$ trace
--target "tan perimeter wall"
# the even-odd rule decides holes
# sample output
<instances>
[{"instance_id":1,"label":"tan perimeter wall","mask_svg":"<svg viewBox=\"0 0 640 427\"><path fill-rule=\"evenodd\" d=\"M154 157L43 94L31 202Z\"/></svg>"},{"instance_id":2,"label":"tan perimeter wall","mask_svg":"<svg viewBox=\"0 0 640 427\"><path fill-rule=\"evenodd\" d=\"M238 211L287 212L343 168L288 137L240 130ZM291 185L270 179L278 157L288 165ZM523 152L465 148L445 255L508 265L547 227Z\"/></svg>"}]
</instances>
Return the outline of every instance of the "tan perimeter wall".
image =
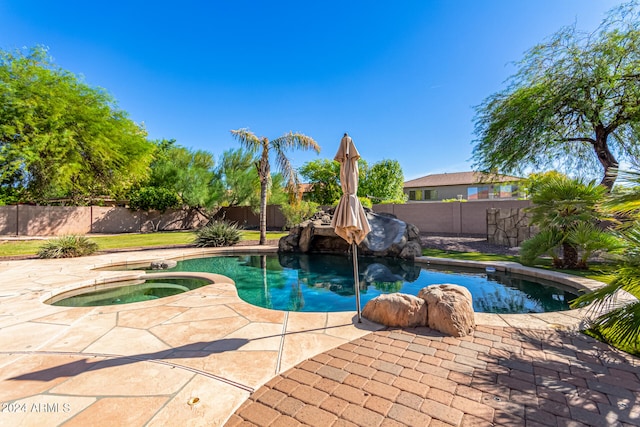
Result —
<instances>
[{"instance_id":1,"label":"tan perimeter wall","mask_svg":"<svg viewBox=\"0 0 640 427\"><path fill-rule=\"evenodd\" d=\"M230 222L234 222L243 227L248 228L259 228L259 213L255 213L250 207L241 206L239 207L227 207L220 209L216 216L216 219L223 219ZM273 230L283 230L286 224L286 220L284 216L281 212L279 206L275 205L267 205L267 228Z\"/></svg>"},{"instance_id":2,"label":"tan perimeter wall","mask_svg":"<svg viewBox=\"0 0 640 427\"><path fill-rule=\"evenodd\" d=\"M0 235L41 236L72 234L102 233L107 234L118 233L184 230L196 228L206 223L206 218L180 210L176 211L168 211L164 213L135 211L120 207L81 207L35 206L21 205L17 206L0 206ZM422 233L428 233L448 235L467 235L488 236L487 209L517 209L529 206L530 202L526 200L484 200L463 202L432 202L401 204L382 204L373 206L374 212L384 212L393 214L401 220L416 225ZM257 228L259 224L259 216L247 207L222 208L216 216L238 224L246 228ZM270 205L267 209L267 227L272 230L282 230L286 222L278 206Z\"/></svg>"},{"instance_id":3,"label":"tan perimeter wall","mask_svg":"<svg viewBox=\"0 0 640 427\"><path fill-rule=\"evenodd\" d=\"M163 213L134 211L120 207L105 207L89 206L77 207L43 206L17 205L19 206L0 206L0 235L23 236L52 236L57 235L99 233L110 234L134 232L169 231L195 228L206 222L206 218L180 210L174 210Z\"/></svg>"},{"instance_id":4,"label":"tan perimeter wall","mask_svg":"<svg viewBox=\"0 0 640 427\"><path fill-rule=\"evenodd\" d=\"M487 236L487 209L516 209L530 206L531 202L527 200L483 200L481 201L453 202L431 202L400 204L382 204L373 206L374 212L382 212L391 213L403 221L416 225L422 233L428 233L448 235L468 235Z\"/></svg>"}]
</instances>

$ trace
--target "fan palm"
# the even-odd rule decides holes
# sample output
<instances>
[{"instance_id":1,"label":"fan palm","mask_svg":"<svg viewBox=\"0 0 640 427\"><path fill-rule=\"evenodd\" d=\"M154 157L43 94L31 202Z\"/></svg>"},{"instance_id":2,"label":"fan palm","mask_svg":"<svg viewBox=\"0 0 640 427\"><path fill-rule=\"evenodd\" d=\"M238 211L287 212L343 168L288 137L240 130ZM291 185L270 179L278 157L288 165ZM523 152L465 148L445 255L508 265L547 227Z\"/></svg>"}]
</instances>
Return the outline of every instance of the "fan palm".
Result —
<instances>
[{"instance_id":1,"label":"fan palm","mask_svg":"<svg viewBox=\"0 0 640 427\"><path fill-rule=\"evenodd\" d=\"M640 352L640 202L640 172L625 172L620 175L624 181L632 185L621 191L612 193L604 206L623 219L619 227L619 235L626 247L622 255L619 259L620 264L611 283L597 290L581 296L571 304L575 307L581 307L594 303L590 309L601 312L593 321L593 327L605 338L628 347L636 352ZM636 298L618 298L625 292Z\"/></svg>"},{"instance_id":2,"label":"fan palm","mask_svg":"<svg viewBox=\"0 0 640 427\"><path fill-rule=\"evenodd\" d=\"M299 179L296 170L293 168L285 154L286 149L312 149L319 153L321 148L314 139L303 134L290 132L275 139L271 140L265 137L259 137L247 129L231 130L233 137L237 140L246 148L254 154L259 154L259 157L255 164L257 169L261 186L260 201L260 239L259 244L263 246L266 242L266 217L267 195L271 181L271 177L269 157L272 149L275 155L277 166L285 178L286 185L290 192L295 192L299 184Z\"/></svg>"},{"instance_id":3,"label":"fan palm","mask_svg":"<svg viewBox=\"0 0 640 427\"><path fill-rule=\"evenodd\" d=\"M599 208L607 189L592 182L587 183L561 175L551 177L540 184L533 193L531 198L533 205L529 210L532 214L531 223L538 226L541 232L524 243L521 251L523 263L531 263L537 256L547 253L553 255L554 266L560 268L586 268L586 258L595 250L615 247L615 240L607 237L603 231L594 226L599 220L606 218Z\"/></svg>"},{"instance_id":4,"label":"fan palm","mask_svg":"<svg viewBox=\"0 0 640 427\"><path fill-rule=\"evenodd\" d=\"M590 309L594 313L600 313L592 322L592 326L603 336L607 339L631 348L636 352L640 352L640 224L637 223L621 231L620 234L627 246L619 266L611 283L599 289L581 296L572 302L572 307L582 307L593 303ZM625 292L636 298L622 297Z\"/></svg>"},{"instance_id":5,"label":"fan palm","mask_svg":"<svg viewBox=\"0 0 640 427\"><path fill-rule=\"evenodd\" d=\"M622 187L616 187L615 190L604 204L605 208L613 212L616 216L629 219L630 218L640 219L640 172L636 171L620 171L619 176L623 184L630 184ZM633 225L634 221L623 221L621 225L624 228Z\"/></svg>"}]
</instances>

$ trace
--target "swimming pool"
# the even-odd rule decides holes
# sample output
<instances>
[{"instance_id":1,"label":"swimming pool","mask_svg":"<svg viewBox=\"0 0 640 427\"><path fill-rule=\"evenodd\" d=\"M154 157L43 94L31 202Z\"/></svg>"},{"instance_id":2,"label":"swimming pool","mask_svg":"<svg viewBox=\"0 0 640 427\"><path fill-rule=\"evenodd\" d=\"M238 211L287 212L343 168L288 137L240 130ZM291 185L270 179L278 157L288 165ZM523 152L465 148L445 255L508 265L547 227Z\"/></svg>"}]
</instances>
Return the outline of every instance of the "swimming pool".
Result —
<instances>
[{"instance_id":1,"label":"swimming pool","mask_svg":"<svg viewBox=\"0 0 640 427\"><path fill-rule=\"evenodd\" d=\"M183 271L216 273L229 277L235 281L240 298L253 305L278 310L312 312L353 311L355 307L353 268L352 260L346 256L322 254L241 254L189 259L178 262L176 267L165 271L170 272ZM485 270L427 266L411 261L387 258L361 257L359 261L360 294L362 307L371 299L384 293L400 292L415 295L423 288L432 284L450 283L464 286L472 292L474 310L478 312L495 313L535 313L568 310L570 301L577 297L577 290L560 284L519 275L500 272L487 273Z\"/></svg>"}]
</instances>

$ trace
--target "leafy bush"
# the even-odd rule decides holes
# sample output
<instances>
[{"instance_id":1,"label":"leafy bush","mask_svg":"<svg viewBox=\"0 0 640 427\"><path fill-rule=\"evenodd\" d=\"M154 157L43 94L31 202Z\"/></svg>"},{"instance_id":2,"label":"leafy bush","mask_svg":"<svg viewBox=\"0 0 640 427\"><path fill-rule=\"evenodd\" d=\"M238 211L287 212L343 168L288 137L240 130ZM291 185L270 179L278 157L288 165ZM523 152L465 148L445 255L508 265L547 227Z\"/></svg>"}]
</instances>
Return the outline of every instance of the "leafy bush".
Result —
<instances>
[{"instance_id":1,"label":"leafy bush","mask_svg":"<svg viewBox=\"0 0 640 427\"><path fill-rule=\"evenodd\" d=\"M361 197L359 196L358 198L360 201L363 207L371 209L373 205L371 199L370 199L366 197Z\"/></svg>"},{"instance_id":2,"label":"leafy bush","mask_svg":"<svg viewBox=\"0 0 640 427\"><path fill-rule=\"evenodd\" d=\"M386 199L382 200L378 200L377 199L376 204L404 204L406 203L408 199L408 195L403 196L405 197L400 198Z\"/></svg>"},{"instance_id":3,"label":"leafy bush","mask_svg":"<svg viewBox=\"0 0 640 427\"><path fill-rule=\"evenodd\" d=\"M213 247L232 246L239 242L241 238L241 231L236 223L229 223L225 221L213 221L208 224L197 231L194 243L197 247Z\"/></svg>"},{"instance_id":4,"label":"leafy bush","mask_svg":"<svg viewBox=\"0 0 640 427\"><path fill-rule=\"evenodd\" d=\"M157 187L145 187L131 193L129 197L129 205L131 209L138 210L157 210L163 212L171 208L175 208L180 206L180 201L177 195L172 191L165 188Z\"/></svg>"},{"instance_id":5,"label":"leafy bush","mask_svg":"<svg viewBox=\"0 0 640 427\"><path fill-rule=\"evenodd\" d=\"M300 201L299 203L291 204L284 204L279 207L286 220L286 227L289 228L301 223L305 220L310 218L318 211L318 203L307 201Z\"/></svg>"},{"instance_id":6,"label":"leafy bush","mask_svg":"<svg viewBox=\"0 0 640 427\"><path fill-rule=\"evenodd\" d=\"M84 236L74 235L69 235L49 240L38 249L38 256L41 258L67 258L84 256L93 254L94 252L98 250L98 244Z\"/></svg>"}]
</instances>

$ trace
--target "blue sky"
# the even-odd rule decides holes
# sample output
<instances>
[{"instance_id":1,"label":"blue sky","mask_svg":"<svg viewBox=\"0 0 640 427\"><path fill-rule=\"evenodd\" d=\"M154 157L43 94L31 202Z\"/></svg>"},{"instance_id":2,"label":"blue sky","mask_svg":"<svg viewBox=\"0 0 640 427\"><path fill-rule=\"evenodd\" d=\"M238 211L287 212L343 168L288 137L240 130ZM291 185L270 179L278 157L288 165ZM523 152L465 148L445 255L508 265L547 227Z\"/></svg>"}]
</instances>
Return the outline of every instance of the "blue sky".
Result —
<instances>
[{"instance_id":1,"label":"blue sky","mask_svg":"<svg viewBox=\"0 0 640 427\"><path fill-rule=\"evenodd\" d=\"M313 159L334 157L342 134L349 131L363 158L371 164L387 158L400 161L406 180L433 173L471 171L475 106L505 86L505 80L517 70L513 63L521 59L525 51L566 25L576 24L579 29L593 32L609 9L621 2L610 0L538 0L292 1L128 1L0 0L0 48L7 50L45 44L57 66L83 76L88 85L105 88L134 121L143 122L151 139L176 139L179 145L211 152L217 159L225 150L240 147L230 134L231 129L248 128L258 135L274 138L292 130L312 137L323 147L320 154L292 150L288 156L297 167Z\"/></svg>"}]
</instances>

